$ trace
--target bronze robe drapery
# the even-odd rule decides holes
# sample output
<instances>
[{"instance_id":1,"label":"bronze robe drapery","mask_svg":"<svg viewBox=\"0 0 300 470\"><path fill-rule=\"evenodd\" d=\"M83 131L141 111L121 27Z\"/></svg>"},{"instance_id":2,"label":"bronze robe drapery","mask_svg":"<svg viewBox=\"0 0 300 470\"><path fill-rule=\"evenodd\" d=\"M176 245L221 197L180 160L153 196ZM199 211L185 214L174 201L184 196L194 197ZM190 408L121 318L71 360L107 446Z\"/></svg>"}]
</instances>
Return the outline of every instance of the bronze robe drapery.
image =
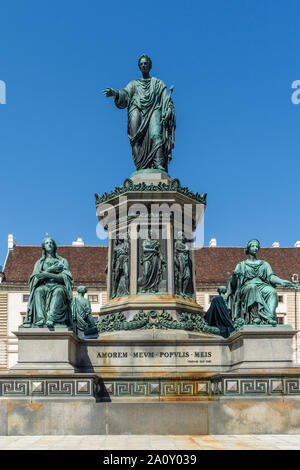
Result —
<instances>
[{"instance_id":1,"label":"bronze robe drapery","mask_svg":"<svg viewBox=\"0 0 300 470\"><path fill-rule=\"evenodd\" d=\"M131 81L124 89L118 90L118 95L115 99L116 106L121 109L128 107L128 135L132 148L133 158L137 170L151 168L155 168L155 156L159 148L163 147L163 151L165 156L165 166L167 171L167 165L171 159L171 152L174 146L174 133L176 125L176 118L174 106L165 84L162 80L152 77L145 79L139 79ZM161 122L163 117L169 115L168 121L164 124Z\"/></svg>"},{"instance_id":2,"label":"bronze robe drapery","mask_svg":"<svg viewBox=\"0 0 300 470\"><path fill-rule=\"evenodd\" d=\"M79 299L75 297L72 303L72 316L74 324L74 330L76 325L76 330L80 330L80 332L84 332L87 328L91 328L95 327L95 323L93 317L91 313L91 309L89 301L86 299L84 299L86 302L79 301Z\"/></svg>"},{"instance_id":3,"label":"bronze robe drapery","mask_svg":"<svg viewBox=\"0 0 300 470\"><path fill-rule=\"evenodd\" d=\"M193 283L193 275L192 262L191 255L186 243L182 240L176 240L174 248L175 248L174 259L175 283L175 293L181 295L190 297L194 294Z\"/></svg>"},{"instance_id":4,"label":"bronze robe drapery","mask_svg":"<svg viewBox=\"0 0 300 470\"><path fill-rule=\"evenodd\" d=\"M121 297L129 294L129 242L120 240L118 244L115 243L113 252L112 269L112 287L111 298Z\"/></svg>"},{"instance_id":5,"label":"bronze robe drapery","mask_svg":"<svg viewBox=\"0 0 300 470\"><path fill-rule=\"evenodd\" d=\"M143 251L140 262L143 267L143 275L138 279L139 291L143 293L146 292L158 292L159 285L161 281L163 274L163 268L166 263L161 253L160 249L160 245L159 241L155 240L148 240L144 240L142 245Z\"/></svg>"},{"instance_id":6,"label":"bronze robe drapery","mask_svg":"<svg viewBox=\"0 0 300 470\"><path fill-rule=\"evenodd\" d=\"M38 280L38 274L48 270L44 269L45 257L43 257L35 263L33 272L29 280L30 296L26 317L24 323L34 325L39 321L43 320L45 322L49 320L59 324L72 325L71 309L71 304L73 297L72 292L73 284L73 280L67 260L57 255L55 262L63 264L63 269L61 273L63 280L63 284L53 280Z\"/></svg>"},{"instance_id":7,"label":"bronze robe drapery","mask_svg":"<svg viewBox=\"0 0 300 470\"><path fill-rule=\"evenodd\" d=\"M271 320L276 320L269 307L268 302L271 297L277 296L276 290L271 281L271 277L274 273L270 265L266 261L260 260L258 264L250 263L247 259L237 264L237 265L228 283L227 289L228 301L228 307L232 314L233 321L241 317L247 325L253 323L254 317L260 318L262 323L267 323ZM254 315L251 310L255 306L258 308Z\"/></svg>"}]
</instances>

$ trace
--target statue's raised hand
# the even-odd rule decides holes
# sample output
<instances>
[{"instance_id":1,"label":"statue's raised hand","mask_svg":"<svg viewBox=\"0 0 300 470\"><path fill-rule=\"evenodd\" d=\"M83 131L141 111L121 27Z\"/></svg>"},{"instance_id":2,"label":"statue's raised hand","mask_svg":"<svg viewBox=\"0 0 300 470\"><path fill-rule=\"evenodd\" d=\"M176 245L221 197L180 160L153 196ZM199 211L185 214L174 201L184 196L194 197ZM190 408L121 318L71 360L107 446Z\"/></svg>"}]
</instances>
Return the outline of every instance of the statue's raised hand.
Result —
<instances>
[{"instance_id":1,"label":"statue's raised hand","mask_svg":"<svg viewBox=\"0 0 300 470\"><path fill-rule=\"evenodd\" d=\"M118 95L117 94L116 90L113 89L108 87L109 88L107 88L101 92L107 97L114 96Z\"/></svg>"}]
</instances>

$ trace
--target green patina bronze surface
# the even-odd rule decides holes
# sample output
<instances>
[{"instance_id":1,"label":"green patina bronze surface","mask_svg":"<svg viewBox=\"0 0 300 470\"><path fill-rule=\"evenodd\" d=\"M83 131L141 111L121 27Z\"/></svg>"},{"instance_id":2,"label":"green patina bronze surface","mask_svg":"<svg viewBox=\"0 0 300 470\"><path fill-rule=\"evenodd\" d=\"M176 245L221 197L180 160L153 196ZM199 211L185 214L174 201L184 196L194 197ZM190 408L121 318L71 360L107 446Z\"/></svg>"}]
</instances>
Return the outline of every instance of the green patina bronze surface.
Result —
<instances>
[{"instance_id":1,"label":"green patina bronze surface","mask_svg":"<svg viewBox=\"0 0 300 470\"><path fill-rule=\"evenodd\" d=\"M133 159L137 170L152 168L162 170L167 172L168 168L168 164L172 158L171 153L174 146L174 135L176 124L176 118L175 109L171 97L173 86L168 94L166 85L162 80L149 76L152 65L151 58L144 54L138 59L138 65L142 74L142 78L130 81L124 89L116 90L107 87L103 92L106 97L113 96L116 106L120 109L128 108L128 135L132 150Z\"/></svg>"},{"instance_id":2,"label":"green patina bronze surface","mask_svg":"<svg viewBox=\"0 0 300 470\"><path fill-rule=\"evenodd\" d=\"M22 326L26 328L33 327L63 327L72 326L72 322L71 311L73 280L67 260L58 256L56 242L51 238L44 238L42 245L42 258L35 263L33 272L29 280L30 296L26 317Z\"/></svg>"},{"instance_id":3,"label":"green patina bronze surface","mask_svg":"<svg viewBox=\"0 0 300 470\"><path fill-rule=\"evenodd\" d=\"M145 311L140 311L135 315L131 321L126 320L126 315L122 312L115 314L108 314L104 316L96 323L99 333L114 331L148 329L162 329L166 330L171 329L195 331L219 335L220 331L218 328L209 326L200 314L187 313L183 312L179 314L179 320L175 320L168 312L164 311L160 314L155 311L143 312Z\"/></svg>"},{"instance_id":4,"label":"green patina bronze surface","mask_svg":"<svg viewBox=\"0 0 300 470\"><path fill-rule=\"evenodd\" d=\"M210 306L204 317L205 321L211 326L216 326L220 331L221 336L225 338L229 337L236 329L232 322L228 309L226 305L227 299L225 286L219 286L217 290L219 295L214 297L213 298Z\"/></svg>"},{"instance_id":5,"label":"green patina bronze surface","mask_svg":"<svg viewBox=\"0 0 300 470\"><path fill-rule=\"evenodd\" d=\"M280 286L284 288L294 288L299 289L299 286L289 281L280 279L273 271L270 265L265 261L257 259L257 253L260 248L259 240L253 239L247 243L244 253L248 255L248 259L238 263L228 283L227 290L228 298L227 303L236 328L241 328L245 325L251 324L258 325L277 325L276 308L278 304L278 297L275 287Z\"/></svg>"},{"instance_id":6,"label":"green patina bronze surface","mask_svg":"<svg viewBox=\"0 0 300 470\"><path fill-rule=\"evenodd\" d=\"M175 293L184 297L192 298L194 296L193 279L193 267L191 255L190 250L186 242L186 238L183 232L178 232L178 239L175 240L174 247L174 266L175 274L174 272L175 282Z\"/></svg>"},{"instance_id":7,"label":"green patina bronze surface","mask_svg":"<svg viewBox=\"0 0 300 470\"><path fill-rule=\"evenodd\" d=\"M130 293L129 278L129 257L130 247L129 242L127 237L123 239L117 238L114 242L112 256L112 263L111 270L112 268L111 281L111 298L116 298L128 295Z\"/></svg>"},{"instance_id":8,"label":"green patina bronze surface","mask_svg":"<svg viewBox=\"0 0 300 470\"><path fill-rule=\"evenodd\" d=\"M87 293L87 288L84 286L77 287L78 297L73 298L72 305L72 309L73 329L76 334L80 337L84 336L84 331L89 328L95 328L95 323L93 317L91 313L91 305L88 299L83 296Z\"/></svg>"},{"instance_id":9,"label":"green patina bronze surface","mask_svg":"<svg viewBox=\"0 0 300 470\"><path fill-rule=\"evenodd\" d=\"M156 186L154 183L148 184L144 182L136 184L135 185L131 179L127 178L124 182L122 186L117 187L109 193L104 193L103 195L95 194L95 199L96 205L107 202L108 201L123 194L130 192L167 192L174 191L178 193L182 194L202 204L206 205L206 198L207 194L200 195L198 192L194 193L186 187L181 186L180 182L177 178L172 180L169 184L160 182Z\"/></svg>"},{"instance_id":10,"label":"green patina bronze surface","mask_svg":"<svg viewBox=\"0 0 300 470\"><path fill-rule=\"evenodd\" d=\"M162 279L163 275L163 271L166 265L166 262L162 254L159 240L144 239L142 243L142 254L140 262L142 266L142 276L138 280L138 293L158 293L159 289L159 285Z\"/></svg>"}]
</instances>

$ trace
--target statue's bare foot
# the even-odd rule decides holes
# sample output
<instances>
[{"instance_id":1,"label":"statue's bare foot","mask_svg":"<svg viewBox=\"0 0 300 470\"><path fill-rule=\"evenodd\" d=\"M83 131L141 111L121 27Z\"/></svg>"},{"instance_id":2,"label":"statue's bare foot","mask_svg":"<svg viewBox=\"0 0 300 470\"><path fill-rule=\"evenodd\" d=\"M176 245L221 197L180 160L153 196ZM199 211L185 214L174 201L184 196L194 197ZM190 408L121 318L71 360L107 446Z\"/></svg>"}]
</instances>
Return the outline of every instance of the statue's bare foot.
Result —
<instances>
[{"instance_id":1,"label":"statue's bare foot","mask_svg":"<svg viewBox=\"0 0 300 470\"><path fill-rule=\"evenodd\" d=\"M31 326L31 324L29 323L25 323L21 326L24 328L30 328Z\"/></svg>"},{"instance_id":2,"label":"statue's bare foot","mask_svg":"<svg viewBox=\"0 0 300 470\"><path fill-rule=\"evenodd\" d=\"M43 326L44 324L44 320L41 320L37 322L36 325L37 326Z\"/></svg>"},{"instance_id":3,"label":"statue's bare foot","mask_svg":"<svg viewBox=\"0 0 300 470\"><path fill-rule=\"evenodd\" d=\"M47 320L49 321L46 321L46 326L49 326L47 327L52 328L54 326L54 322L51 321L51 320Z\"/></svg>"}]
</instances>

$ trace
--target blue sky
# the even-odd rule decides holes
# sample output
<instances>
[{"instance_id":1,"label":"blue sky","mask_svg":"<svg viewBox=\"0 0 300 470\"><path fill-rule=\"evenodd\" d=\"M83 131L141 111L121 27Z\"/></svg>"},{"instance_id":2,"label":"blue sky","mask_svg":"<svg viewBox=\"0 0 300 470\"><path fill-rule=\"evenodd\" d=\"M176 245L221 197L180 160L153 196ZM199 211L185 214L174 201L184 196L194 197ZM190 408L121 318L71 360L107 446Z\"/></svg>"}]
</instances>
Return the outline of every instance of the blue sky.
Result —
<instances>
[{"instance_id":1,"label":"blue sky","mask_svg":"<svg viewBox=\"0 0 300 470\"><path fill-rule=\"evenodd\" d=\"M209 193L205 221L205 245L214 236L220 245L244 245L249 238L257 237L265 247L278 240L282 246L289 246L300 239L300 223L298 210L300 163L299 153L300 105L291 104L292 82L300 78L299 56L300 30L299 26L300 4L298 0L157 1L145 2L128 0L109 3L93 0L2 0L0 4L0 80L6 81L7 103L0 106L1 206L0 243L0 265L6 256L8 233L14 233L18 244L39 244L47 231L60 244L69 244L78 237L82 237L87 245L104 244L97 239L94 193L107 192L119 185L135 170L126 131L127 119L126 110L119 110L100 93L107 86L121 88L140 75L137 65L137 57L144 52L151 56L153 63L152 75L164 80L168 87L174 85L173 99L177 114L176 143L169 172L192 190Z\"/></svg>"}]
</instances>

